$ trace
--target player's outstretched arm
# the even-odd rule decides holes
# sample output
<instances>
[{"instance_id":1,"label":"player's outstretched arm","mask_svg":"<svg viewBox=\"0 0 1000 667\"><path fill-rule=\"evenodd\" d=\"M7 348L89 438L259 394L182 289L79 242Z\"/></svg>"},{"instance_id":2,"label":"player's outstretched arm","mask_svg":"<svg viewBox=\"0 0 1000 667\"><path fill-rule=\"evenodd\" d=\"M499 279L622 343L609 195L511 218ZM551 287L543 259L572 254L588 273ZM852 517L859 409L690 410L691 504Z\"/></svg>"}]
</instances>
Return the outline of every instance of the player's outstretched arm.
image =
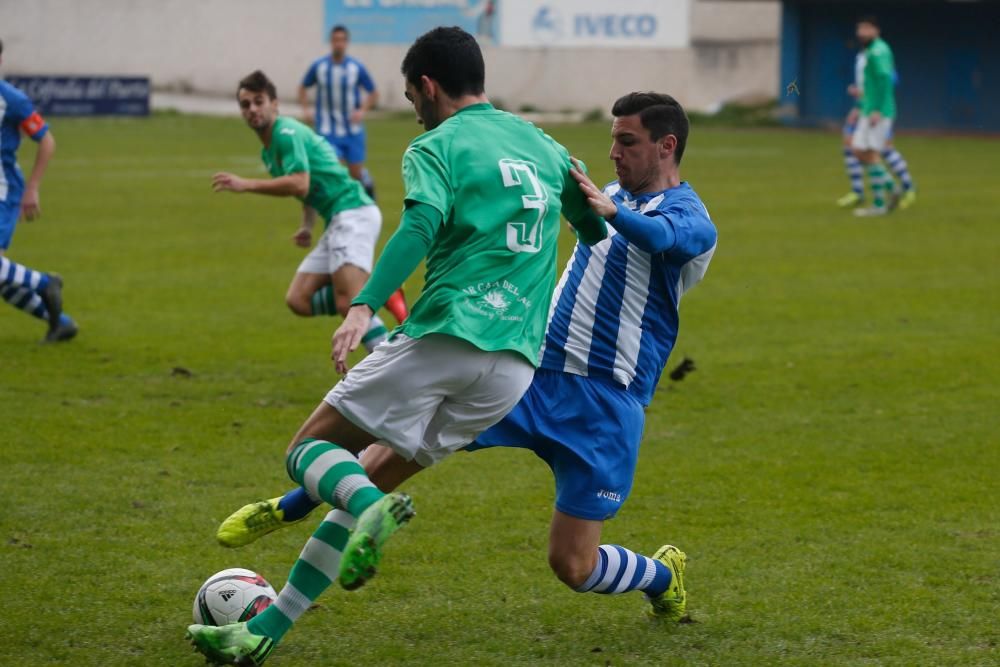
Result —
<instances>
[{"instance_id":1,"label":"player's outstretched arm","mask_svg":"<svg viewBox=\"0 0 1000 667\"><path fill-rule=\"evenodd\" d=\"M580 167L580 163L574 159L574 168L571 172L592 210L604 219L630 242L646 252L655 253L664 252L672 248L676 242L676 234L670 221L662 211L655 211L651 216L630 210L616 203L599 188Z\"/></svg>"},{"instance_id":2,"label":"player's outstretched arm","mask_svg":"<svg viewBox=\"0 0 1000 667\"><path fill-rule=\"evenodd\" d=\"M228 191L237 193L248 192L273 196L289 196L302 198L308 194L310 183L309 172L303 171L271 179L246 179L230 173L223 172L217 173L213 176L212 185L214 192L220 192Z\"/></svg>"},{"instance_id":3,"label":"player's outstretched arm","mask_svg":"<svg viewBox=\"0 0 1000 667\"><path fill-rule=\"evenodd\" d=\"M51 131L47 131L39 141L39 145L21 202L22 215L28 220L33 220L39 217L41 213L39 192L42 179L56 147L55 139Z\"/></svg>"},{"instance_id":4,"label":"player's outstretched arm","mask_svg":"<svg viewBox=\"0 0 1000 667\"><path fill-rule=\"evenodd\" d=\"M409 202L405 210L399 227L387 243L363 289L354 300L342 324L332 336L332 357L339 372L345 373L347 356L357 348L367 330L371 317L413 272L426 255L444 220L442 213L429 204Z\"/></svg>"}]
</instances>

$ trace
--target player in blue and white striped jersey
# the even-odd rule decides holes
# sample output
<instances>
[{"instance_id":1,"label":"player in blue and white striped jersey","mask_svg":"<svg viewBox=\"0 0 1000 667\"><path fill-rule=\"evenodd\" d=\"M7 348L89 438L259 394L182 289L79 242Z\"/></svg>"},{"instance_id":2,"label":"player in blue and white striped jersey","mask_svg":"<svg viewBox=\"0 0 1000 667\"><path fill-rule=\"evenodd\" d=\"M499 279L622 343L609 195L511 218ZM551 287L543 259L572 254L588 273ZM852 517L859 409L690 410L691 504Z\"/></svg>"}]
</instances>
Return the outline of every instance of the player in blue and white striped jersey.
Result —
<instances>
[{"instance_id":1,"label":"player in blue and white striped jersey","mask_svg":"<svg viewBox=\"0 0 1000 667\"><path fill-rule=\"evenodd\" d=\"M12 306L47 323L49 328L43 342L58 342L72 339L77 333L76 323L62 311L62 278L57 274L40 271L18 263L6 256L19 218L33 220L41 216L39 192L42 179L55 148L55 141L48 125L36 110L27 95L5 81L0 80L0 297ZM16 153L20 145L22 133L40 145L27 181L17 163ZM0 57L4 47L0 41Z\"/></svg>"},{"instance_id":2,"label":"player in blue and white striped jersey","mask_svg":"<svg viewBox=\"0 0 1000 667\"><path fill-rule=\"evenodd\" d=\"M557 495L550 533L549 562L557 576L575 591L611 594L644 590L654 615L678 621L687 613L683 579L685 554L669 544L649 558L618 545L600 544L603 521L615 515L631 490L644 423L644 414L676 340L679 326L678 309L682 296L704 276L716 246L717 232L705 207L689 184L680 180L679 167L688 134L688 120L681 106L671 96L653 93L632 93L617 100L614 106L611 155L619 179L601 190L579 168L573 173L593 210L609 222L609 238L592 247L577 245L554 294L540 366L527 393L504 420L478 437L471 449L495 446L529 447L553 469Z\"/></svg>"},{"instance_id":3,"label":"player in blue and white striped jersey","mask_svg":"<svg viewBox=\"0 0 1000 667\"><path fill-rule=\"evenodd\" d=\"M312 120L315 130L332 145L341 161L347 165L352 177L362 182L369 195L374 198L374 185L364 164L366 159L366 135L363 123L364 116L378 103L378 92L370 75L362 63L347 54L349 31L344 25L335 25L330 31L331 53L316 59L306 72L298 91L298 98L306 118ZM314 108L310 109L307 92L308 88L315 88Z\"/></svg>"}]
</instances>

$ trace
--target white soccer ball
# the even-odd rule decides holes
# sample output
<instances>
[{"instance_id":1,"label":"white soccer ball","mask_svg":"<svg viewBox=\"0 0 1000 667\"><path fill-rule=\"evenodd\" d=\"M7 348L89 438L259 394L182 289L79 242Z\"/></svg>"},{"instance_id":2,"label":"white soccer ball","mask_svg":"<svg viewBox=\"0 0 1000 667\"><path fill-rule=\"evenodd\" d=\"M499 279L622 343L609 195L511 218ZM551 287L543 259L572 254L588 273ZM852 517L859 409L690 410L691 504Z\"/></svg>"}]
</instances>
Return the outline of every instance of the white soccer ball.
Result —
<instances>
[{"instance_id":1,"label":"white soccer ball","mask_svg":"<svg viewBox=\"0 0 1000 667\"><path fill-rule=\"evenodd\" d=\"M219 572L208 578L198 591L193 607L194 622L198 624L217 626L246 621L255 616L272 604L277 597L275 590L262 576L253 571L240 568L230 568Z\"/></svg>"}]
</instances>

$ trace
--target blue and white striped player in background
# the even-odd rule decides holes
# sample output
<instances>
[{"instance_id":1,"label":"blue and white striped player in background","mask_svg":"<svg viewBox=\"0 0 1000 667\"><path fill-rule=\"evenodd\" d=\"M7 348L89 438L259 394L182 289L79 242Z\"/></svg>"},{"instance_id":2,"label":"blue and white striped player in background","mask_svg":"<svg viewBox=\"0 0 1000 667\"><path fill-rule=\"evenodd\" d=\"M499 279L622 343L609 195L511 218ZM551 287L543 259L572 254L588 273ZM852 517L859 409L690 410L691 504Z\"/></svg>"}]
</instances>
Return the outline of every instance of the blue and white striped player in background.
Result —
<instances>
[{"instance_id":1,"label":"blue and white striped player in background","mask_svg":"<svg viewBox=\"0 0 1000 667\"><path fill-rule=\"evenodd\" d=\"M49 329L42 342L57 342L71 339L77 332L77 326L70 317L62 312L62 280L58 275L39 271L18 263L6 257L18 220L21 216L30 221L41 216L39 193L42 178L55 149L55 140L46 122L34 108L30 99L21 90L0 79L0 184L0 296L12 306L48 323ZM21 132L40 144L27 183L15 159L21 141ZM0 41L0 59L4 46Z\"/></svg>"},{"instance_id":2,"label":"blue and white striped player in background","mask_svg":"<svg viewBox=\"0 0 1000 667\"><path fill-rule=\"evenodd\" d=\"M705 274L716 247L717 232L703 203L689 184L680 180L679 166L686 144L690 122L680 104L669 95L644 92L625 95L614 103L611 154L618 179L600 190L578 166L572 172L593 211L607 219L610 237L591 247L578 243L554 293L540 363L530 387L512 411L467 448L472 451L499 446L529 448L549 465L555 478L555 509L550 526L549 563L557 577L574 591L607 594L643 591L652 616L679 622L687 614L684 582L685 554L675 546L663 545L650 557L618 545L600 543L604 521L616 515L632 489L646 411L678 336L680 300ZM299 520L317 505L300 486L281 498L246 505L223 522L217 535L225 546L241 546ZM366 449L361 461L373 482L383 491L391 491L423 468L415 461L407 461L378 443ZM280 501L294 512L276 511Z\"/></svg>"},{"instance_id":3,"label":"blue and white striped player in background","mask_svg":"<svg viewBox=\"0 0 1000 667\"><path fill-rule=\"evenodd\" d=\"M330 32L331 53L315 60L307 71L298 90L298 99L307 122L312 123L316 132L324 137L334 148L341 161L347 165L351 176L363 184L367 193L374 199L374 182L365 166L366 154L366 135L363 123L364 116L378 103L378 92L370 75L362 63L347 54L349 31L344 25L335 25ZM316 88L314 105L309 106L308 88Z\"/></svg>"}]
</instances>

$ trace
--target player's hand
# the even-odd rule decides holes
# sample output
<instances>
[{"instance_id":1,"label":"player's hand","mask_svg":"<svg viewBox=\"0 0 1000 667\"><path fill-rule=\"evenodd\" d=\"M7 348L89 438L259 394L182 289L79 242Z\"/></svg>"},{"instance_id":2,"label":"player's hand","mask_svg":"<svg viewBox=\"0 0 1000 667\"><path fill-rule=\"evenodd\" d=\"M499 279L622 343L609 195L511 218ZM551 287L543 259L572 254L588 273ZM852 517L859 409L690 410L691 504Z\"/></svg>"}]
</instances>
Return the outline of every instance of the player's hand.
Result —
<instances>
[{"instance_id":1,"label":"player's hand","mask_svg":"<svg viewBox=\"0 0 1000 667\"><path fill-rule=\"evenodd\" d=\"M575 180L576 180L581 191L587 199L588 204L595 213L606 219L610 219L617 215L617 207L611 199L598 187L593 182L584 172L582 166L576 158L571 158L574 167L569 171Z\"/></svg>"},{"instance_id":2,"label":"player's hand","mask_svg":"<svg viewBox=\"0 0 1000 667\"><path fill-rule=\"evenodd\" d=\"M351 112L350 118L350 122L353 124L359 124L363 121L364 115L364 111L359 108Z\"/></svg>"},{"instance_id":3,"label":"player's hand","mask_svg":"<svg viewBox=\"0 0 1000 667\"><path fill-rule=\"evenodd\" d=\"M29 188L24 191L21 203L21 213L26 220L31 221L40 217L41 213L39 195L38 190Z\"/></svg>"},{"instance_id":4,"label":"player's hand","mask_svg":"<svg viewBox=\"0 0 1000 667\"><path fill-rule=\"evenodd\" d=\"M868 117L872 126L876 125L880 122L882 118L882 114L878 111L872 111Z\"/></svg>"},{"instance_id":5,"label":"player's hand","mask_svg":"<svg viewBox=\"0 0 1000 667\"><path fill-rule=\"evenodd\" d=\"M861 89L855 84L850 84L847 89L848 94L852 97L857 98L861 97Z\"/></svg>"},{"instance_id":6,"label":"player's hand","mask_svg":"<svg viewBox=\"0 0 1000 667\"><path fill-rule=\"evenodd\" d=\"M332 353L331 357L335 364L337 371L342 374L346 373L348 369L346 361L349 354L357 349L364 335L368 331L373 314L372 310L366 305L361 304L350 307L342 323L332 336Z\"/></svg>"},{"instance_id":7,"label":"player's hand","mask_svg":"<svg viewBox=\"0 0 1000 667\"><path fill-rule=\"evenodd\" d=\"M846 123L850 125L854 125L857 123L859 115L859 111L857 108L853 108L848 114L846 119Z\"/></svg>"},{"instance_id":8,"label":"player's hand","mask_svg":"<svg viewBox=\"0 0 1000 667\"><path fill-rule=\"evenodd\" d=\"M238 193L246 191L247 187L247 180L230 173L221 172L214 175L212 181L213 192L218 192L229 191Z\"/></svg>"},{"instance_id":9,"label":"player's hand","mask_svg":"<svg viewBox=\"0 0 1000 667\"><path fill-rule=\"evenodd\" d=\"M305 227L298 229L292 238L295 244L300 247L307 248L312 245L312 231Z\"/></svg>"}]
</instances>

